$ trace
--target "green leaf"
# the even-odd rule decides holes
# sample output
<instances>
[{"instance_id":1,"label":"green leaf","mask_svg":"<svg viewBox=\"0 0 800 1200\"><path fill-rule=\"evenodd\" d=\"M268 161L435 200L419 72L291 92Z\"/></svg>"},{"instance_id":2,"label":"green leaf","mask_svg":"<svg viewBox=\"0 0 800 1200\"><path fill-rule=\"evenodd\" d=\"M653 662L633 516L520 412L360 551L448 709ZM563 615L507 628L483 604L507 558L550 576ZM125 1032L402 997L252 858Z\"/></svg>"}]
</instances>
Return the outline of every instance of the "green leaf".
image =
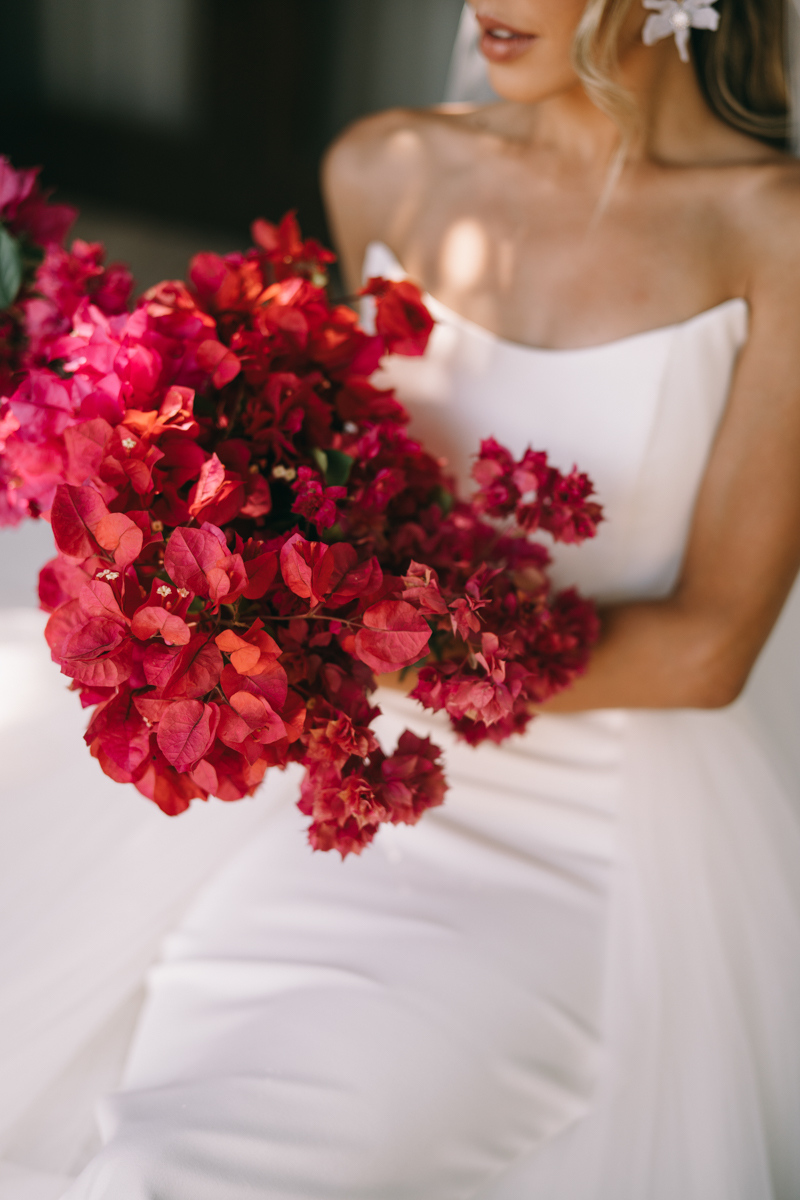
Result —
<instances>
[{"instance_id":1,"label":"green leaf","mask_svg":"<svg viewBox=\"0 0 800 1200\"><path fill-rule=\"evenodd\" d=\"M328 457L325 451L315 446L311 451L311 454L323 476L326 475L328 467Z\"/></svg>"},{"instance_id":2,"label":"green leaf","mask_svg":"<svg viewBox=\"0 0 800 1200\"><path fill-rule=\"evenodd\" d=\"M0 226L0 311L7 309L12 305L18 294L22 282L23 268L21 247L19 241L10 235L4 227Z\"/></svg>"},{"instance_id":3,"label":"green leaf","mask_svg":"<svg viewBox=\"0 0 800 1200\"><path fill-rule=\"evenodd\" d=\"M441 510L443 516L447 517L453 509L455 502L454 496L442 486L438 486L435 490L431 498L433 503L437 504Z\"/></svg>"},{"instance_id":4,"label":"green leaf","mask_svg":"<svg viewBox=\"0 0 800 1200\"><path fill-rule=\"evenodd\" d=\"M354 458L340 451L330 449L327 453L327 468L325 472L326 483L330 486L344 486L348 482L354 461Z\"/></svg>"},{"instance_id":5,"label":"green leaf","mask_svg":"<svg viewBox=\"0 0 800 1200\"><path fill-rule=\"evenodd\" d=\"M340 523L336 523L335 525L323 531L320 536L320 540L329 545L340 542L344 539L344 532Z\"/></svg>"}]
</instances>

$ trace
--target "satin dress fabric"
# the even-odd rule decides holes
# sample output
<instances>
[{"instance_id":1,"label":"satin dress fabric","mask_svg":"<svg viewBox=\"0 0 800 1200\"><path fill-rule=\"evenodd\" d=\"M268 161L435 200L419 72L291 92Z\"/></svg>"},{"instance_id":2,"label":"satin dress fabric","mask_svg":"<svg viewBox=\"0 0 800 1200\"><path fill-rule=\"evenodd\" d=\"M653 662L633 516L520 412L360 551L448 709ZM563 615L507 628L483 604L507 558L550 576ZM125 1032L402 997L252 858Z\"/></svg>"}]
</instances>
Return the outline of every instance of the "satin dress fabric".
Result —
<instances>
[{"instance_id":1,"label":"satin dress fabric","mask_svg":"<svg viewBox=\"0 0 800 1200\"><path fill-rule=\"evenodd\" d=\"M608 711L537 719L523 738L473 750L456 742L443 722L394 692L380 692L379 737L390 748L404 727L428 734L445 747L449 797L415 828L386 828L360 859L313 855L304 843L295 772L268 779L243 849L228 853L169 933L153 968L120 1086L99 1104L103 1146L65 1195L71 1200L696 1200L794 1200L800 1193L800 834L795 771L765 713L781 709L773 666L760 681L763 704L746 699L724 711ZM503 341L428 298L438 326L423 360L389 360L382 375L413 411L412 430L449 460L463 484L480 438L492 435L519 454L532 442L564 469L577 462L595 481L608 518L594 544L556 551L554 577L606 602L667 595L677 579L699 487L749 327L747 305L736 299L686 322L588 349L545 352ZM403 270L385 246L374 244L364 273L400 276Z\"/></svg>"}]
</instances>

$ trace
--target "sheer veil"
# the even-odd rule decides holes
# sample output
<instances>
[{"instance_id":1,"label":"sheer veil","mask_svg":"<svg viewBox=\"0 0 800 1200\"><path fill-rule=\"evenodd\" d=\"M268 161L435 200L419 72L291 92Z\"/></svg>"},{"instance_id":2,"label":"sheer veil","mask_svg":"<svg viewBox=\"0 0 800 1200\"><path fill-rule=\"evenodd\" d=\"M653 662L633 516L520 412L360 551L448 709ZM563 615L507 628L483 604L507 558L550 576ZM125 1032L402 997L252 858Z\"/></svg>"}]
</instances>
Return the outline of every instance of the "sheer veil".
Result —
<instances>
[{"instance_id":1,"label":"sheer veil","mask_svg":"<svg viewBox=\"0 0 800 1200\"><path fill-rule=\"evenodd\" d=\"M741 703L748 710L771 752L771 757L800 808L800 581L799 577L788 600L781 617L756 666ZM479 28L472 9L465 5L452 57L445 98L450 102L489 103L496 97L489 83L485 62L478 50ZM791 129L794 153L800 156L800 0L787 0L787 60L789 67L792 95Z\"/></svg>"},{"instance_id":2,"label":"sheer veil","mask_svg":"<svg viewBox=\"0 0 800 1200\"><path fill-rule=\"evenodd\" d=\"M490 103L497 98L489 82L485 61L479 52L478 45L480 30L473 10L465 3L461 18L451 61L446 88L445 101L453 102Z\"/></svg>"}]
</instances>

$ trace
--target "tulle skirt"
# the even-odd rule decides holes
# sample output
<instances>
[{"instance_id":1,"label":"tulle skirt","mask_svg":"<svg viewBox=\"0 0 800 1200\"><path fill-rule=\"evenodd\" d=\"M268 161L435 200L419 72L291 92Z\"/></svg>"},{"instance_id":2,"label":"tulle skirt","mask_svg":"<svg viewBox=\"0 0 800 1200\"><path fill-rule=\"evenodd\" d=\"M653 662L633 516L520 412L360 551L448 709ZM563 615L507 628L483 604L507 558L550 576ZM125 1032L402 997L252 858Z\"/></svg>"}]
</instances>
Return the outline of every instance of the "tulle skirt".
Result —
<instances>
[{"instance_id":1,"label":"tulle skirt","mask_svg":"<svg viewBox=\"0 0 800 1200\"><path fill-rule=\"evenodd\" d=\"M106 1145L69 1192L69 1200L467 1200L795 1200L800 1193L800 842L797 820L742 708L716 713L602 713L539 720L515 745L474 751L451 743L441 721L425 719L404 697L386 694L381 735L389 744L406 724L448 743L449 801L414 829L387 829L364 857L341 862L306 851L291 775L273 780L270 817L261 832L217 875L168 937L149 988L121 1089L100 1107Z\"/></svg>"}]
</instances>

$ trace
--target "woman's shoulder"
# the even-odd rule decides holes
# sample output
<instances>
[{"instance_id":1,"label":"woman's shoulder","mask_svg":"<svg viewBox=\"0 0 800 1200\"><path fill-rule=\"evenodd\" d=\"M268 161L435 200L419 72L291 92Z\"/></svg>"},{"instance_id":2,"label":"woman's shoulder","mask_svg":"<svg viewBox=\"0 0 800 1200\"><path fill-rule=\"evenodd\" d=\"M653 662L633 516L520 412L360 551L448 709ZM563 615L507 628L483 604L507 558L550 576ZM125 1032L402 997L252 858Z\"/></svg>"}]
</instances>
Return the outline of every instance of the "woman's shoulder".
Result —
<instances>
[{"instance_id":1,"label":"woman's shoulder","mask_svg":"<svg viewBox=\"0 0 800 1200\"><path fill-rule=\"evenodd\" d=\"M699 144L691 161L668 163L662 182L675 210L696 223L693 230L710 251L714 270L724 276L721 286L743 287L751 297L754 285L772 272L784 272L789 263L800 268L800 160L788 153L716 122L712 137Z\"/></svg>"},{"instance_id":2,"label":"woman's shoulder","mask_svg":"<svg viewBox=\"0 0 800 1200\"><path fill-rule=\"evenodd\" d=\"M753 279L800 269L800 160L789 154L776 152L754 157L753 161L733 165L723 172L720 203L728 219L730 229L744 250L751 268Z\"/></svg>"},{"instance_id":3,"label":"woman's shoulder","mask_svg":"<svg viewBox=\"0 0 800 1200\"><path fill-rule=\"evenodd\" d=\"M332 144L325 157L324 170L326 181L358 184L366 178L372 183L384 183L389 191L397 178L407 182L410 176L441 160L442 155L463 153L472 136L481 126L483 109L477 106L452 104L423 109L397 108L377 113L358 120L343 131Z\"/></svg>"},{"instance_id":4,"label":"woman's shoulder","mask_svg":"<svg viewBox=\"0 0 800 1200\"><path fill-rule=\"evenodd\" d=\"M757 168L749 172L735 198L742 213L752 227L767 235L780 233L780 229L795 228L800 220L800 159L787 154L782 154L766 160Z\"/></svg>"},{"instance_id":5,"label":"woman's shoulder","mask_svg":"<svg viewBox=\"0 0 800 1200\"><path fill-rule=\"evenodd\" d=\"M398 108L364 117L347 127L335 140L327 151L323 161L323 181L328 192L358 188L367 180L381 181L388 169L392 174L408 169L409 163L419 158L424 122L419 114L413 110Z\"/></svg>"},{"instance_id":6,"label":"woman's shoulder","mask_svg":"<svg viewBox=\"0 0 800 1200\"><path fill-rule=\"evenodd\" d=\"M472 136L480 119L480 110L465 106L441 106L423 110L398 108L365 117L347 128L330 147L323 161L322 182L332 229L351 281L355 282L364 248L370 240L395 240L401 236L397 223L417 218L425 195L441 173L469 161Z\"/></svg>"}]
</instances>

